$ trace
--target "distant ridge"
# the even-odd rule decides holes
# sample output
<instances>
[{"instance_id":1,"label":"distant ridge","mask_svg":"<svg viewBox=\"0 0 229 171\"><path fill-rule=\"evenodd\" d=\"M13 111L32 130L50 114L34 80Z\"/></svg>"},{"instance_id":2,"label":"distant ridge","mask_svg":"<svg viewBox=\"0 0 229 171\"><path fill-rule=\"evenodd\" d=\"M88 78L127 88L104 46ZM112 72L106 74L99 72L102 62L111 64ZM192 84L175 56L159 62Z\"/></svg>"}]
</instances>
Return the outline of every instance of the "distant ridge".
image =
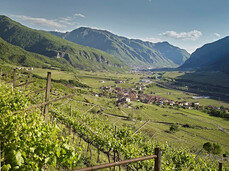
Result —
<instances>
[{"instance_id":1,"label":"distant ridge","mask_svg":"<svg viewBox=\"0 0 229 171\"><path fill-rule=\"evenodd\" d=\"M9 43L20 47L28 51L40 54L54 59L58 61L61 61L62 65L71 66L75 68L80 69L92 71L106 70L113 71L122 71L128 68L120 61L113 56L100 50L82 46L63 39L57 37L47 32L43 31L34 30L24 26L16 22L5 16L0 16L0 37Z\"/></svg>"},{"instance_id":2,"label":"distant ridge","mask_svg":"<svg viewBox=\"0 0 229 171\"><path fill-rule=\"evenodd\" d=\"M229 73L229 36L219 40L205 45L195 51L190 57L180 68L181 69L206 70L223 71Z\"/></svg>"},{"instance_id":3,"label":"distant ridge","mask_svg":"<svg viewBox=\"0 0 229 171\"><path fill-rule=\"evenodd\" d=\"M91 47L102 50L116 57L121 61L132 68L137 67L149 67L156 68L173 67L177 67L182 64L189 58L190 54L186 51L177 47L173 46L167 42L156 43L146 42L136 39L129 39L124 37L118 36L105 30L101 30L84 27L82 27L69 32L64 33L56 32L50 32L52 34L81 45Z\"/></svg>"}]
</instances>

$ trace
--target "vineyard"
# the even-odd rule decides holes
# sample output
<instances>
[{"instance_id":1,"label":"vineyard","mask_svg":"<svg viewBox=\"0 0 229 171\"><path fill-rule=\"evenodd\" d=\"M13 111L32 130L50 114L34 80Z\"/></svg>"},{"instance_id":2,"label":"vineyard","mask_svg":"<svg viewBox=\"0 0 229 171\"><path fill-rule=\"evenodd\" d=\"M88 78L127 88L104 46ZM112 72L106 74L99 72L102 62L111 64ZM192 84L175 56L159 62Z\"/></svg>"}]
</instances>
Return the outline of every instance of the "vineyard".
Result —
<instances>
[{"instance_id":1,"label":"vineyard","mask_svg":"<svg viewBox=\"0 0 229 171\"><path fill-rule=\"evenodd\" d=\"M145 135L139 131L134 131L128 127L121 126L108 122L107 117L102 114L111 111L108 106L101 106L87 100L82 96L89 92L90 88L69 88L62 84L51 82L51 88L48 82L52 80L49 78L46 80L29 76L31 74L18 71L3 70L0 74L1 75L0 92L0 155L1 170L5 171L10 170L72 170L99 164L113 162L147 156L154 155L154 148L159 147L162 151L162 161L161 170L218 170L218 162L209 160L192 153L184 149L180 150L171 147L167 144L163 144L153 141L150 136ZM120 170L153 170L155 163L153 159L112 168ZM49 97L46 96L48 91Z\"/></svg>"}]
</instances>

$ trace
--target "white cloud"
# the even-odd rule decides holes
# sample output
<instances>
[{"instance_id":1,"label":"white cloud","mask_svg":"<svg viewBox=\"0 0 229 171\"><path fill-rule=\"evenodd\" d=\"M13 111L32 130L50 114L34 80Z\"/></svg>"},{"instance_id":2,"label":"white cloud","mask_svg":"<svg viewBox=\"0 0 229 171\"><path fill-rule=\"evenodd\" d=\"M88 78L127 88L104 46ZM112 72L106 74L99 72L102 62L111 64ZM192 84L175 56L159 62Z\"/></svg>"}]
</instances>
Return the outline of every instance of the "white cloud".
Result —
<instances>
[{"instance_id":1,"label":"white cloud","mask_svg":"<svg viewBox=\"0 0 229 171\"><path fill-rule=\"evenodd\" d=\"M148 41L153 43L162 42L162 39L156 38L146 38L141 40L146 41Z\"/></svg>"},{"instance_id":2,"label":"white cloud","mask_svg":"<svg viewBox=\"0 0 229 171\"><path fill-rule=\"evenodd\" d=\"M178 33L175 31L167 31L163 33L159 34L159 35L172 38L186 40L192 40L194 41L198 39L202 34L201 32L197 30L192 30L194 31L186 32L182 32Z\"/></svg>"},{"instance_id":3,"label":"white cloud","mask_svg":"<svg viewBox=\"0 0 229 171\"><path fill-rule=\"evenodd\" d=\"M76 17L86 18L85 15L78 13L74 14L75 18Z\"/></svg>"},{"instance_id":4,"label":"white cloud","mask_svg":"<svg viewBox=\"0 0 229 171\"><path fill-rule=\"evenodd\" d=\"M13 17L17 18L21 20L30 22L35 24L39 24L43 26L54 27L61 28L65 26L63 25L57 21L53 20L46 19L44 18L38 18L32 17L21 15L10 15Z\"/></svg>"},{"instance_id":5,"label":"white cloud","mask_svg":"<svg viewBox=\"0 0 229 171\"><path fill-rule=\"evenodd\" d=\"M31 24L36 24L42 26L48 27L50 28L61 29L71 27L75 27L75 26L80 24L76 22L75 21L77 17L86 18L83 14L77 13L76 14L62 18L54 19L53 20L44 18L33 17L22 15L10 15L11 17L16 18L20 20L29 22Z\"/></svg>"},{"instance_id":6,"label":"white cloud","mask_svg":"<svg viewBox=\"0 0 229 171\"><path fill-rule=\"evenodd\" d=\"M214 33L212 34L218 38L221 36L219 33Z\"/></svg>"}]
</instances>

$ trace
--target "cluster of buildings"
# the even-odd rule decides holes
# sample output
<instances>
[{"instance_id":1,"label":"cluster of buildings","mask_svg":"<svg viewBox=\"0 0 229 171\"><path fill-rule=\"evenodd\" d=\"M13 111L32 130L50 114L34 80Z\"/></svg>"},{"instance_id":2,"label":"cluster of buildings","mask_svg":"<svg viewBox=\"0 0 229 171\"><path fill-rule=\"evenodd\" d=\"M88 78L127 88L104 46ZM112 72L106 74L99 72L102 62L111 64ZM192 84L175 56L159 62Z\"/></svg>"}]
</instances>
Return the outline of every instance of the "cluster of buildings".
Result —
<instances>
[{"instance_id":1,"label":"cluster of buildings","mask_svg":"<svg viewBox=\"0 0 229 171\"><path fill-rule=\"evenodd\" d=\"M142 90L146 89L144 85L141 85L141 86L130 89L127 89L119 87L113 86L105 86L101 87L101 89L112 94L116 94L116 96L112 96L112 97L117 99L116 100L117 105L127 105L129 102L134 101L139 101L143 103L152 104L156 104L161 106L166 105L171 106L175 106L184 107L189 109L193 109L193 107L199 107L199 102L194 102L190 103L185 101L177 101L171 100L158 96L157 96L150 94L144 94Z\"/></svg>"},{"instance_id":2,"label":"cluster of buildings","mask_svg":"<svg viewBox=\"0 0 229 171\"><path fill-rule=\"evenodd\" d=\"M161 106L165 105L173 107L181 107L189 109L193 109L193 108L197 109L201 109L200 104L198 101L193 102L181 101L181 98L178 98L179 101L170 100L166 98L160 96L156 96L152 94L144 94L142 91L146 89L146 85L142 83L144 83L148 84L152 82L151 81L147 79L142 79L137 83L135 84L135 88L127 88L117 87L117 85L111 86L102 86L101 88L105 93L93 94L96 96L103 96L108 93L110 98L116 98L116 105L118 106L122 105L123 106L128 106L128 104L132 101L137 101L148 104L155 104ZM228 114L229 108L219 107L209 105L204 108L209 109L216 109L227 112ZM195 100L203 98L211 98L208 96L200 96L196 97L192 97L192 99L196 99ZM124 83L126 83L124 81L120 80L114 82L117 84ZM105 83L101 79L100 83Z\"/></svg>"}]
</instances>

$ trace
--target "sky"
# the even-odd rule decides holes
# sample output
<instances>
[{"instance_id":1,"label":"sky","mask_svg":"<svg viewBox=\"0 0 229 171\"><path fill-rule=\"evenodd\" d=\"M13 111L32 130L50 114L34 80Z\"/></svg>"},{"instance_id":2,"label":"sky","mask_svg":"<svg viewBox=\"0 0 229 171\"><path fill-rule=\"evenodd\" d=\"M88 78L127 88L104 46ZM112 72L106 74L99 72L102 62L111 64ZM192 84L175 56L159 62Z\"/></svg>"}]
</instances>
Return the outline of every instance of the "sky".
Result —
<instances>
[{"instance_id":1,"label":"sky","mask_svg":"<svg viewBox=\"0 0 229 171\"><path fill-rule=\"evenodd\" d=\"M229 0L35 0L0 0L0 15L5 15L18 22L31 28L49 31L59 31L63 32L70 31L83 26L100 29L107 30L117 35L147 41L156 42L167 41L171 44L187 50L190 54L205 44L218 40L229 35Z\"/></svg>"}]
</instances>

